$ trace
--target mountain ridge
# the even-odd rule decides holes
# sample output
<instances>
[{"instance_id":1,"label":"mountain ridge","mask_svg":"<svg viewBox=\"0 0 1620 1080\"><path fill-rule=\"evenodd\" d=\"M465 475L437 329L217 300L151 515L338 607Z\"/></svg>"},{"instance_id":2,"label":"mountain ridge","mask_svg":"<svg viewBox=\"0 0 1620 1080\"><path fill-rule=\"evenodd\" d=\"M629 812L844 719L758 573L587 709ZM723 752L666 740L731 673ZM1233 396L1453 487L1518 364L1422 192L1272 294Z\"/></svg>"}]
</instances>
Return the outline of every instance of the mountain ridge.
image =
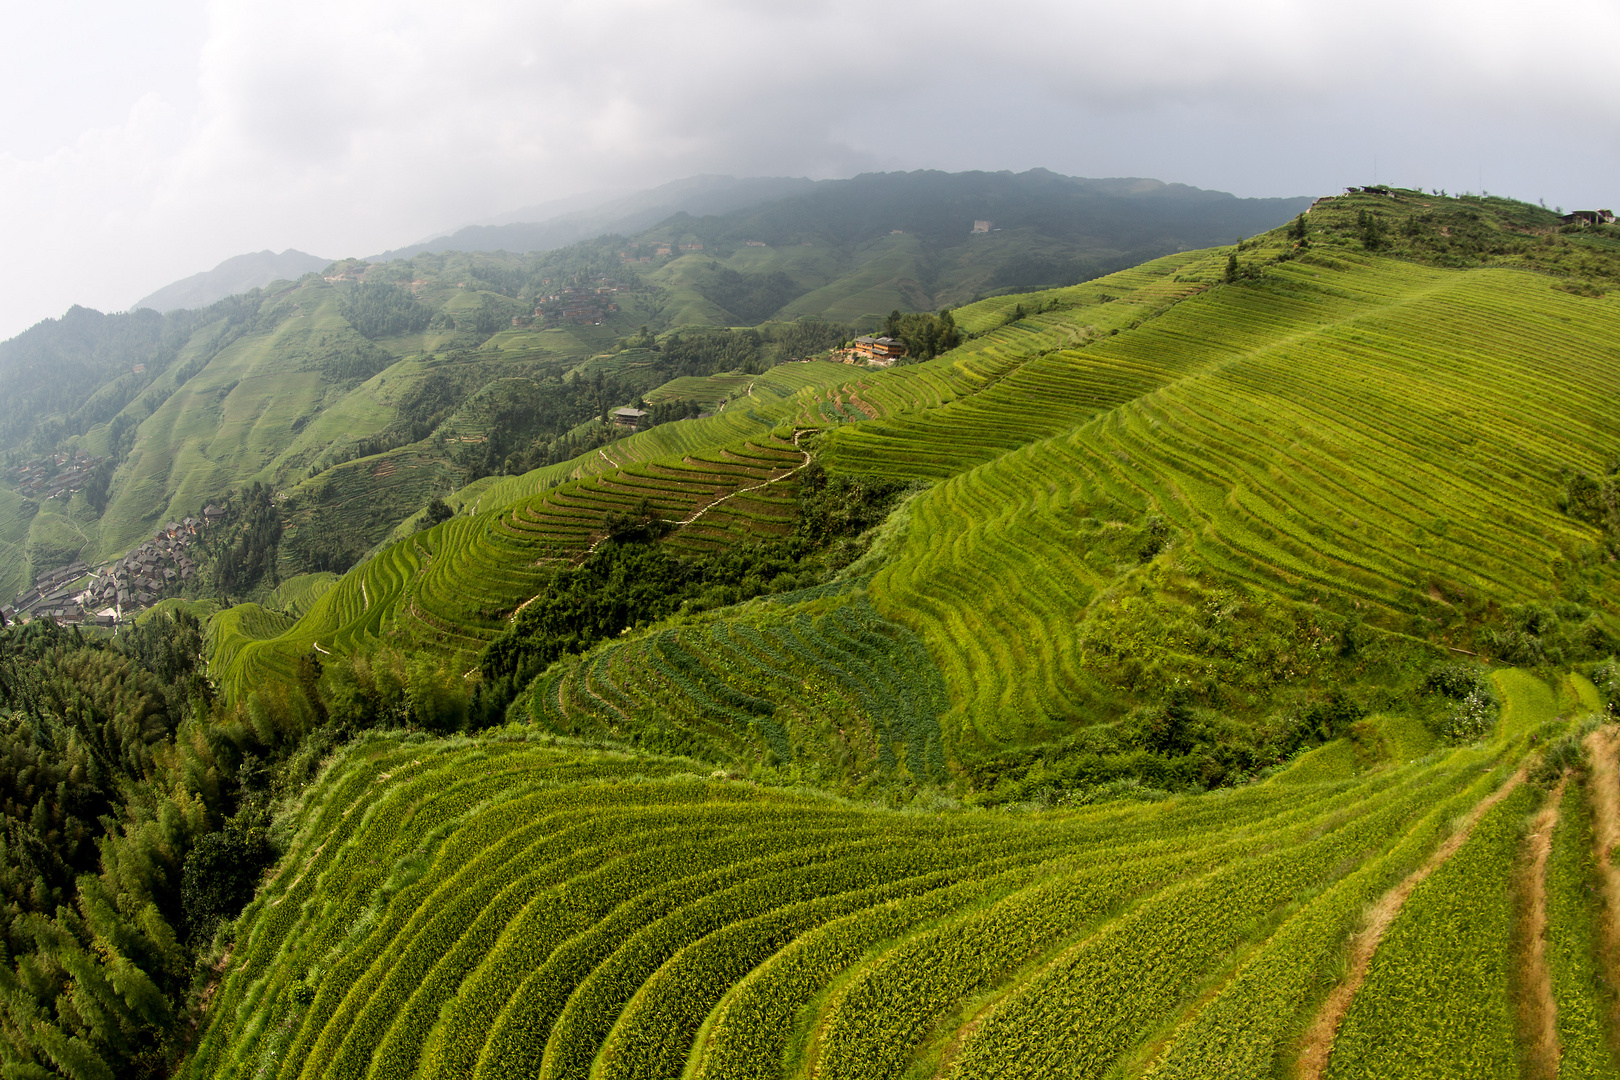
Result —
<instances>
[{"instance_id":1,"label":"mountain ridge","mask_svg":"<svg viewBox=\"0 0 1620 1080\"><path fill-rule=\"evenodd\" d=\"M265 286L276 280L295 280L307 273L320 271L330 264L330 260L289 248L277 254L267 249L226 259L210 270L197 273L156 290L131 305L131 310L149 309L164 313L176 310L205 307L221 299Z\"/></svg>"}]
</instances>

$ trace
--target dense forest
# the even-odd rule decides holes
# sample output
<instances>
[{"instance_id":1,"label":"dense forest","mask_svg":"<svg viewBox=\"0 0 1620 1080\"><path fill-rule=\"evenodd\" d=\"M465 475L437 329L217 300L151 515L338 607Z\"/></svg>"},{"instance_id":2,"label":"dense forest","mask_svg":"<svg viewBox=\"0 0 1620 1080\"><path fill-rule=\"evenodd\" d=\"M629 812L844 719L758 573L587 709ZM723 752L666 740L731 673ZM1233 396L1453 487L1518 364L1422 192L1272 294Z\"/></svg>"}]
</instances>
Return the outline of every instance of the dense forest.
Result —
<instances>
[{"instance_id":1,"label":"dense forest","mask_svg":"<svg viewBox=\"0 0 1620 1080\"><path fill-rule=\"evenodd\" d=\"M8 765L0 776L4 838L0 883L6 954L0 965L0 1014L9 1076L43 1076L48 1068L73 1077L162 1076L178 1052L188 992L208 971L200 966L218 919L235 915L274 853L266 834L268 801L286 774L275 770L301 732L283 716L222 709L202 673L203 631L194 619L181 615L130 628L113 642L39 622L0 631L0 736Z\"/></svg>"}]
</instances>

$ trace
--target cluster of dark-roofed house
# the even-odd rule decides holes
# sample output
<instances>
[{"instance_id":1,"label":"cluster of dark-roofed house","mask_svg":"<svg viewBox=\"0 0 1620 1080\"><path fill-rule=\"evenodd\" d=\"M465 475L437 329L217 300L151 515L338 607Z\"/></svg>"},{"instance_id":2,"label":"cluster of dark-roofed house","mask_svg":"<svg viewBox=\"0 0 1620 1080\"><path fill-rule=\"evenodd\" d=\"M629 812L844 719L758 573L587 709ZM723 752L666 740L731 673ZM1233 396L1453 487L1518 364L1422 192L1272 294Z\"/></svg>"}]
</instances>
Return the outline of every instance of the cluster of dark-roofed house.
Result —
<instances>
[{"instance_id":1,"label":"cluster of dark-roofed house","mask_svg":"<svg viewBox=\"0 0 1620 1080\"><path fill-rule=\"evenodd\" d=\"M599 276L594 284L570 287L560 292L535 297L537 303L532 316L513 316L512 323L513 327L529 326L540 320L546 328L554 328L564 324L583 325L599 325L609 313L619 311L619 305L612 297L622 287Z\"/></svg>"},{"instance_id":2,"label":"cluster of dark-roofed house","mask_svg":"<svg viewBox=\"0 0 1620 1080\"><path fill-rule=\"evenodd\" d=\"M0 608L6 623L49 617L61 624L114 626L178 590L197 575L198 567L189 550L206 528L226 516L225 510L210 504L199 516L165 524L152 538L119 559L93 570L82 561L42 574L32 587L19 595L14 606Z\"/></svg>"},{"instance_id":3,"label":"cluster of dark-roofed house","mask_svg":"<svg viewBox=\"0 0 1620 1080\"><path fill-rule=\"evenodd\" d=\"M62 452L50 457L34 459L8 468L3 475L23 494L50 498L77 492L88 482L96 466L104 460L81 450L74 453Z\"/></svg>"}]
</instances>

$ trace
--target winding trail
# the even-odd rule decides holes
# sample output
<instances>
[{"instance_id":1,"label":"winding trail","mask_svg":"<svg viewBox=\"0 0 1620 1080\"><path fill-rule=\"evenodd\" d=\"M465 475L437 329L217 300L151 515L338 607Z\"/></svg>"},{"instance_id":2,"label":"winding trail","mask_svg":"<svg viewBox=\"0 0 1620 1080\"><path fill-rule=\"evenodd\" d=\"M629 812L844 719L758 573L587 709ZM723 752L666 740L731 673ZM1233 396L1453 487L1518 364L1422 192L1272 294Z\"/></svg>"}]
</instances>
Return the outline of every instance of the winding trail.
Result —
<instances>
[{"instance_id":1,"label":"winding trail","mask_svg":"<svg viewBox=\"0 0 1620 1080\"><path fill-rule=\"evenodd\" d=\"M1559 819L1562 798L1568 778L1564 776L1548 796L1526 839L1527 859L1521 871L1519 929L1522 944L1518 952L1518 1006L1520 1026L1526 1045L1526 1076L1533 1080L1557 1080L1561 1053L1556 1026L1556 1002L1553 995L1546 940L1547 912L1546 878L1553 834Z\"/></svg>"},{"instance_id":2,"label":"winding trail","mask_svg":"<svg viewBox=\"0 0 1620 1080\"><path fill-rule=\"evenodd\" d=\"M1383 936L1414 889L1461 848L1485 813L1504 799L1524 780L1528 768L1525 764L1494 792L1474 806L1457 829L1437 847L1424 864L1383 895L1368 913L1365 928L1352 939L1348 973L1327 997L1301 1046L1298 1075L1301 1080L1319 1080L1323 1077L1339 1027L1365 980L1371 960Z\"/></svg>"},{"instance_id":3,"label":"winding trail","mask_svg":"<svg viewBox=\"0 0 1620 1080\"><path fill-rule=\"evenodd\" d=\"M1615 865L1615 852L1620 846L1620 763L1616 760L1620 747L1620 730L1606 725L1588 735L1585 742L1591 769L1590 790L1594 840L1594 854L1602 884L1603 902L1600 920L1601 948L1600 962L1605 976L1611 987L1620 981L1620 868ZM1617 1002L1609 1018L1609 1031L1614 1032L1620 1022L1620 1002Z\"/></svg>"}]
</instances>

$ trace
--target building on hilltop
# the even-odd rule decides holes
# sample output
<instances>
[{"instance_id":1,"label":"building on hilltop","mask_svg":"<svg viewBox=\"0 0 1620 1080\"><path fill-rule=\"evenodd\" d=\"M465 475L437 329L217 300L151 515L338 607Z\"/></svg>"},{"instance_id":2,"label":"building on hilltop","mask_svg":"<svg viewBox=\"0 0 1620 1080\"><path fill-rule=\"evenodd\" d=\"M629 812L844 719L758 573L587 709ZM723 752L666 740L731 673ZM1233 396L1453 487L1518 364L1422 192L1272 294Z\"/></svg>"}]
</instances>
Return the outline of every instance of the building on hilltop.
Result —
<instances>
[{"instance_id":1,"label":"building on hilltop","mask_svg":"<svg viewBox=\"0 0 1620 1080\"><path fill-rule=\"evenodd\" d=\"M1590 226L1615 223L1616 219L1614 212L1608 209L1575 211L1561 217L1561 221L1566 224L1580 224Z\"/></svg>"},{"instance_id":2,"label":"building on hilltop","mask_svg":"<svg viewBox=\"0 0 1620 1080\"><path fill-rule=\"evenodd\" d=\"M648 415L648 411L627 407L622 407L614 410L611 414L611 420L617 426L630 428L636 431Z\"/></svg>"},{"instance_id":3,"label":"building on hilltop","mask_svg":"<svg viewBox=\"0 0 1620 1080\"><path fill-rule=\"evenodd\" d=\"M993 222L988 220L975 220L970 234L987 234L992 230Z\"/></svg>"}]
</instances>

